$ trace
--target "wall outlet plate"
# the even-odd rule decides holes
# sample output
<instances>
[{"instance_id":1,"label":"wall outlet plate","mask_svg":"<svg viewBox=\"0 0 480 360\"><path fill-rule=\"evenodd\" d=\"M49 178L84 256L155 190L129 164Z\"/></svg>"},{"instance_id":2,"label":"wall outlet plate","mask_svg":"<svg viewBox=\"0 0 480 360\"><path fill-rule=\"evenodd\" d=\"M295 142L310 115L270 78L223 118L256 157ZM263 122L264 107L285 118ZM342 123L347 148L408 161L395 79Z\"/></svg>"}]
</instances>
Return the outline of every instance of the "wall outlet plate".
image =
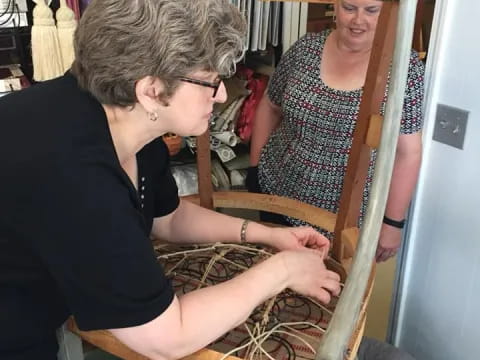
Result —
<instances>
[{"instance_id":1,"label":"wall outlet plate","mask_svg":"<svg viewBox=\"0 0 480 360\"><path fill-rule=\"evenodd\" d=\"M438 103L433 136L433 140L437 141L450 146L463 150L464 140L466 132L469 113L469 111Z\"/></svg>"}]
</instances>

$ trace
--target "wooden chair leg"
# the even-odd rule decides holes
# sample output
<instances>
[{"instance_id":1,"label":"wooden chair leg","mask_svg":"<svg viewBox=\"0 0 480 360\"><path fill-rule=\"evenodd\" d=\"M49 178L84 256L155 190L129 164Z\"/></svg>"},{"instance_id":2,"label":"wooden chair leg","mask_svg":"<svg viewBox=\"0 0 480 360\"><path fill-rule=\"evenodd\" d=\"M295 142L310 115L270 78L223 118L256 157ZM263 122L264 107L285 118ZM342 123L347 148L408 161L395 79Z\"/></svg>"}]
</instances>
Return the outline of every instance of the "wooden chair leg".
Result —
<instances>
[{"instance_id":1,"label":"wooden chair leg","mask_svg":"<svg viewBox=\"0 0 480 360\"><path fill-rule=\"evenodd\" d=\"M367 145L367 136L372 115L379 114L384 97L388 78L388 74L393 55L394 43L398 18L398 2L384 2L378 22L368 68L364 90L353 138L339 206L335 228L335 239L333 251L334 258L340 262L344 259L344 251L341 239L343 230L357 226L358 216L361 206L364 188L368 173L372 148ZM372 119L379 119L375 115Z\"/></svg>"}]
</instances>

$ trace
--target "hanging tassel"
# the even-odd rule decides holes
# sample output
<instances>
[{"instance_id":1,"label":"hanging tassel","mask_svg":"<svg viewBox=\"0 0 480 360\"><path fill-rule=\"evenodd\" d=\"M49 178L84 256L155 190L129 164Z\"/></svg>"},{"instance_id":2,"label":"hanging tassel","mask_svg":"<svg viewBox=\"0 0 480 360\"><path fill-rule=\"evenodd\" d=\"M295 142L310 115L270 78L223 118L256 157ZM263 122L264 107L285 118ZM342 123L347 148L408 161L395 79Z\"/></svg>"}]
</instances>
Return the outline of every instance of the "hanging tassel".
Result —
<instances>
[{"instance_id":1,"label":"hanging tassel","mask_svg":"<svg viewBox=\"0 0 480 360\"><path fill-rule=\"evenodd\" d=\"M32 43L32 56L34 71L34 80L39 81L45 81L60 76L64 73L59 44L57 29L54 22L52 10L46 5L45 0L34 0L37 4L33 11L33 24L31 33Z\"/></svg>"},{"instance_id":2,"label":"hanging tassel","mask_svg":"<svg viewBox=\"0 0 480 360\"><path fill-rule=\"evenodd\" d=\"M56 13L57 25L60 47L64 69L64 72L68 70L73 62L74 58L74 51L73 40L74 34L77 24L74 11L69 8L65 0L60 0L60 7Z\"/></svg>"}]
</instances>

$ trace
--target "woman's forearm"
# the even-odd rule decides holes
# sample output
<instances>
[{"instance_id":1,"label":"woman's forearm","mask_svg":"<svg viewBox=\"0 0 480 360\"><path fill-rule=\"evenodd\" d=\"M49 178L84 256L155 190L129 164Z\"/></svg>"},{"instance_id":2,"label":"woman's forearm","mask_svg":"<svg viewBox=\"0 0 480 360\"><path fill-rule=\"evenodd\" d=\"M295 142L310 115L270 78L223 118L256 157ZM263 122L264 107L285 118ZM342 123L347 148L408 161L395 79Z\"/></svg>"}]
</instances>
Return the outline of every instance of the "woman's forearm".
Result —
<instances>
[{"instance_id":1,"label":"woman's forearm","mask_svg":"<svg viewBox=\"0 0 480 360\"><path fill-rule=\"evenodd\" d=\"M182 346L183 356L188 354L206 345L245 321L256 306L277 294L287 287L287 278L280 257L274 257L267 261L259 264L247 272L229 281L214 287L207 288L182 296L180 300L183 321L182 326L182 341L190 347L189 352ZM198 328L201 323L209 325L204 327L205 331L198 337Z\"/></svg>"},{"instance_id":2,"label":"woman's forearm","mask_svg":"<svg viewBox=\"0 0 480 360\"><path fill-rule=\"evenodd\" d=\"M287 287L305 296L310 296L324 303L329 303L332 294L337 296L340 292L339 275L326 269L320 253L309 250L281 252L232 279L221 284L194 291L174 300L164 312L153 320L140 326L111 330L116 337L132 349L154 359L163 360L178 359L201 349L231 329L241 324L258 305L282 291Z\"/></svg>"},{"instance_id":3,"label":"woman's forearm","mask_svg":"<svg viewBox=\"0 0 480 360\"><path fill-rule=\"evenodd\" d=\"M155 219L152 230L153 237L174 243L204 243L227 242L233 243L240 242L241 229L244 219L233 217L203 208L187 201L181 200L179 207L170 217ZM270 238L271 232L270 228L255 222L250 222L246 229L246 240L249 242L254 242L266 244L270 244L271 240Z\"/></svg>"},{"instance_id":4,"label":"woman's forearm","mask_svg":"<svg viewBox=\"0 0 480 360\"><path fill-rule=\"evenodd\" d=\"M257 107L254 120L251 140L250 145L250 166L257 166L259 161L262 149L268 141L269 138L274 130L279 124L281 120L281 108L273 104L269 99L266 92Z\"/></svg>"},{"instance_id":5,"label":"woman's forearm","mask_svg":"<svg viewBox=\"0 0 480 360\"><path fill-rule=\"evenodd\" d=\"M422 158L421 147L421 134L404 135L399 140L399 147L396 156L385 214L385 215L394 220L400 220L404 218L418 180L418 176Z\"/></svg>"},{"instance_id":6,"label":"woman's forearm","mask_svg":"<svg viewBox=\"0 0 480 360\"><path fill-rule=\"evenodd\" d=\"M165 360L178 359L190 354L204 347L233 328L244 322L256 306L285 289L288 285L287 270L279 254L259 264L242 274L221 284L194 291L175 299L165 312L155 319L141 326L129 328L110 330L116 337L134 350L154 359Z\"/></svg>"}]
</instances>

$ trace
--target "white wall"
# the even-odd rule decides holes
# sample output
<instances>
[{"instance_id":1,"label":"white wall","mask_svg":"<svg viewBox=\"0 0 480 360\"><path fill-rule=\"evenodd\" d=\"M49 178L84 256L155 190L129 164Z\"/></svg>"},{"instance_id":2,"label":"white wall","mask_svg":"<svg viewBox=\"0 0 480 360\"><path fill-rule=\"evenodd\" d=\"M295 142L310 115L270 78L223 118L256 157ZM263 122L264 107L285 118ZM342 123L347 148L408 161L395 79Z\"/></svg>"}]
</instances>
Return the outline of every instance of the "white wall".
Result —
<instances>
[{"instance_id":1,"label":"white wall","mask_svg":"<svg viewBox=\"0 0 480 360\"><path fill-rule=\"evenodd\" d=\"M405 282L400 286L399 316L394 338L396 344L412 353L419 360L480 360L480 39L480 0L438 0L434 24L437 28L437 40L432 44L427 71L427 82L430 86L427 93L424 162L408 230L405 269ZM437 103L454 106L470 111L464 150L459 150L431 140Z\"/></svg>"}]
</instances>

